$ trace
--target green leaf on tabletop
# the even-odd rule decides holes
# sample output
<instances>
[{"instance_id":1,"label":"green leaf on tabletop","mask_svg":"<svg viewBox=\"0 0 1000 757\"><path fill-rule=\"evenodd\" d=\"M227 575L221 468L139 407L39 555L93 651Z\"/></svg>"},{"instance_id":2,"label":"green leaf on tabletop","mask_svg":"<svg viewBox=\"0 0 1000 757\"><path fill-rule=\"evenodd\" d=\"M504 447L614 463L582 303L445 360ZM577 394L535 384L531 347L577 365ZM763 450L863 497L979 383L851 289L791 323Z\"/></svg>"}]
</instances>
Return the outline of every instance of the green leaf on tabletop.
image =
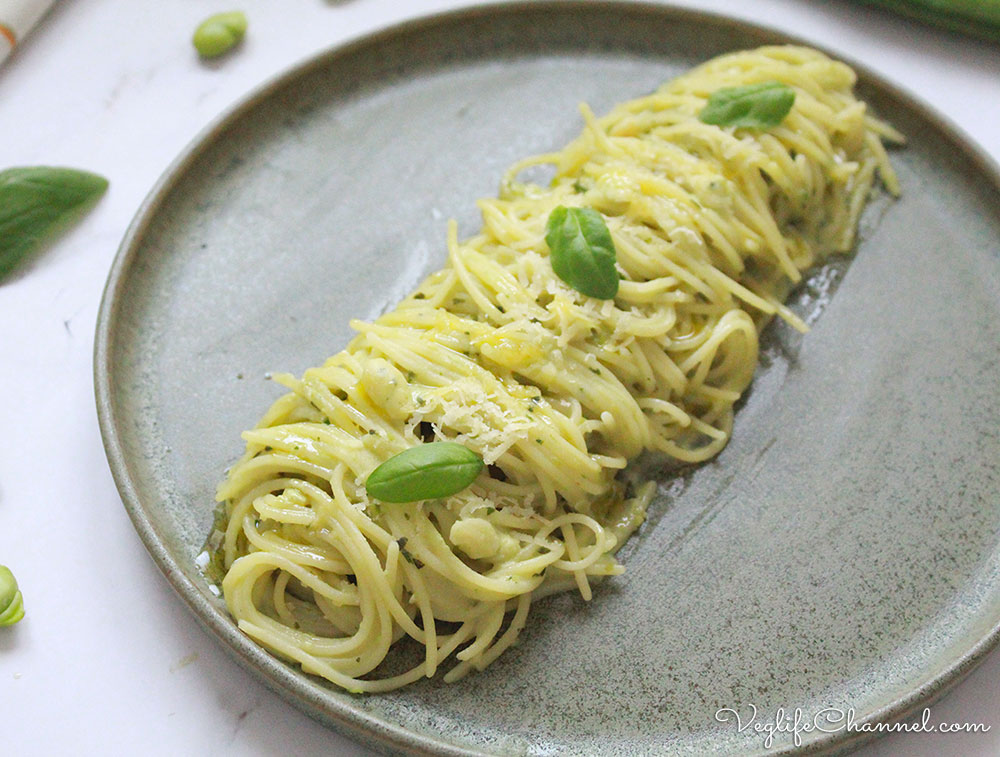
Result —
<instances>
[{"instance_id":1,"label":"green leaf on tabletop","mask_svg":"<svg viewBox=\"0 0 1000 757\"><path fill-rule=\"evenodd\" d=\"M720 89L712 93L705 108L699 113L699 119L706 124L765 130L777 126L788 115L795 101L795 91L790 87L775 80L752 85Z\"/></svg>"},{"instance_id":2,"label":"green leaf on tabletop","mask_svg":"<svg viewBox=\"0 0 1000 757\"><path fill-rule=\"evenodd\" d=\"M460 444L452 442L431 442L412 447L390 458L377 467L369 476L366 482L366 488L369 495L384 502L401 503L448 497L465 489L472 483L484 467L484 462L479 455Z\"/></svg>"},{"instance_id":3,"label":"green leaf on tabletop","mask_svg":"<svg viewBox=\"0 0 1000 757\"><path fill-rule=\"evenodd\" d=\"M97 200L107 188L108 180L93 173L68 168L36 166L12 168L0 171L0 280L47 238L53 236Z\"/></svg>"},{"instance_id":4,"label":"green leaf on tabletop","mask_svg":"<svg viewBox=\"0 0 1000 757\"><path fill-rule=\"evenodd\" d=\"M548 219L545 239L550 251L550 258L553 269L557 276L574 289L588 296L600 299L613 299L618 291L620 278L616 266L616 252L612 237L602 215L593 209L559 206L553 210Z\"/></svg>"},{"instance_id":5,"label":"green leaf on tabletop","mask_svg":"<svg viewBox=\"0 0 1000 757\"><path fill-rule=\"evenodd\" d=\"M199 55L204 58L214 58L227 52L237 45L244 37L248 24L246 16L242 11L232 11L213 15L203 21L196 29L192 38L192 42Z\"/></svg>"}]
</instances>

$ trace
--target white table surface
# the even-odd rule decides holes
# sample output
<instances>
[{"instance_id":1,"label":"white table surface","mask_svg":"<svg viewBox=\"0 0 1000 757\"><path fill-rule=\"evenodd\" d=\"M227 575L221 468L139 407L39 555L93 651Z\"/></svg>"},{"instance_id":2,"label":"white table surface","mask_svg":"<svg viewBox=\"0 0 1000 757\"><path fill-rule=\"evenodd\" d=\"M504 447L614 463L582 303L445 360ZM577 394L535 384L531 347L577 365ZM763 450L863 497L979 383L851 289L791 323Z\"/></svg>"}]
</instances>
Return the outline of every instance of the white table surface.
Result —
<instances>
[{"instance_id":1,"label":"white table surface","mask_svg":"<svg viewBox=\"0 0 1000 757\"><path fill-rule=\"evenodd\" d=\"M12 567L24 592L27 617L16 627L0 630L0 752L11 755L114 754L175 755L367 755L371 752L310 720L245 673L201 628L159 573L134 532L111 479L98 432L92 381L92 345L99 299L117 245L144 196L177 153L212 119L263 81L319 50L399 20L463 4L447 0L238 0L251 21L247 40L241 49L218 65L200 65L188 41L195 25L211 12L231 9L230 4L172 0L64 0L0 71L0 166L47 164L88 168L109 177L112 187L95 210L77 227L0 286L0 426L0 562ZM845 1L822 3L805 0L692 0L677 3L720 11L787 30L865 62L946 113L997 160L1000 155L1000 47L928 28ZM1000 753L1000 651L932 707L932 722L981 722L993 728L986 734L894 734L862 749L865 755L994 755Z\"/></svg>"}]
</instances>

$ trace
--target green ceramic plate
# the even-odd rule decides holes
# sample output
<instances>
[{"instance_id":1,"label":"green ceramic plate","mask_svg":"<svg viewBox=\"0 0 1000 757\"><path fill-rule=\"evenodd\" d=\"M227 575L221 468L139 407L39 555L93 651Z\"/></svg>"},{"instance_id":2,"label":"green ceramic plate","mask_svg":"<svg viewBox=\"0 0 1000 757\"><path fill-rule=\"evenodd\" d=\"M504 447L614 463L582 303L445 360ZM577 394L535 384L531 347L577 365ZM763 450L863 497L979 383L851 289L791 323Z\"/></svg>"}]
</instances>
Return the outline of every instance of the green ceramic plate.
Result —
<instances>
[{"instance_id":1,"label":"green ceramic plate","mask_svg":"<svg viewBox=\"0 0 1000 757\"><path fill-rule=\"evenodd\" d=\"M612 755L660 752L691 755L764 752L762 735L716 719L719 708L759 709L758 723L799 707L807 718L826 708L854 709L857 722L902 718L959 679L996 643L1000 615L1000 435L1000 223L997 169L951 126L914 99L860 67L860 94L911 138L894 156L905 194L897 203L880 197L869 207L855 260L823 272L795 305L816 322L804 339L777 328L768 335L767 357L723 455L680 480L666 478L648 521L624 550L627 574L602 585L589 605L568 594L538 603L519 645L486 671L452 686L435 679L386 696L358 697L333 689L270 656L241 636L193 563L212 522L214 484L243 449L239 437L282 391L263 377L270 370L300 372L346 345L349 317L373 318L444 261L445 219L456 216L464 234L479 228L474 199L494 194L502 170L517 158L561 146L582 127L576 104L585 99L598 113L724 51L789 40L780 34L715 16L657 6L539 2L479 8L406 24L320 55L258 90L196 140L159 181L130 228L111 272L99 320L95 368L99 411L108 457L126 506L151 555L197 617L239 661L279 693L319 719L367 743L404 752ZM859 734L840 731L802 735L809 748L838 748L858 742ZM794 749L791 735L778 733L775 749Z\"/></svg>"}]
</instances>

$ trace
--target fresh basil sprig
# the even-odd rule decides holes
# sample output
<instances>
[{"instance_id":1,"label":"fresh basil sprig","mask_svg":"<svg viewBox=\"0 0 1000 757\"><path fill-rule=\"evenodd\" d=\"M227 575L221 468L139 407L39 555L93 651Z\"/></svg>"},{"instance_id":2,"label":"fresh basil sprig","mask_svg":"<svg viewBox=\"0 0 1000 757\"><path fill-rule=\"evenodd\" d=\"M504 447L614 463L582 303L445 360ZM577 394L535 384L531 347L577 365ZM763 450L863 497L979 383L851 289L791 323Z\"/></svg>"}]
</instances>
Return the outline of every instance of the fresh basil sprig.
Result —
<instances>
[{"instance_id":1,"label":"fresh basil sprig","mask_svg":"<svg viewBox=\"0 0 1000 757\"><path fill-rule=\"evenodd\" d=\"M448 497L461 491L470 485L484 467L484 461L474 452L456 442L431 442L412 447L390 458L377 467L369 476L366 482L366 488L369 495L384 502L401 503Z\"/></svg>"},{"instance_id":2,"label":"fresh basil sprig","mask_svg":"<svg viewBox=\"0 0 1000 757\"><path fill-rule=\"evenodd\" d=\"M12 168L0 171L0 279L10 272L22 259L103 194L109 183L105 178L88 172L67 168L37 166Z\"/></svg>"},{"instance_id":3,"label":"fresh basil sprig","mask_svg":"<svg viewBox=\"0 0 1000 757\"><path fill-rule=\"evenodd\" d=\"M702 122L714 125L765 130L777 126L788 115L795 101L795 91L790 87L775 80L752 85L720 89L712 93L705 108L699 113L699 118Z\"/></svg>"},{"instance_id":4,"label":"fresh basil sprig","mask_svg":"<svg viewBox=\"0 0 1000 757\"><path fill-rule=\"evenodd\" d=\"M616 266L616 251L612 237L601 214L589 208L557 206L548 217L545 240L549 247L551 264L556 275L574 289L588 296L606 300L615 298L619 287L619 276Z\"/></svg>"}]
</instances>

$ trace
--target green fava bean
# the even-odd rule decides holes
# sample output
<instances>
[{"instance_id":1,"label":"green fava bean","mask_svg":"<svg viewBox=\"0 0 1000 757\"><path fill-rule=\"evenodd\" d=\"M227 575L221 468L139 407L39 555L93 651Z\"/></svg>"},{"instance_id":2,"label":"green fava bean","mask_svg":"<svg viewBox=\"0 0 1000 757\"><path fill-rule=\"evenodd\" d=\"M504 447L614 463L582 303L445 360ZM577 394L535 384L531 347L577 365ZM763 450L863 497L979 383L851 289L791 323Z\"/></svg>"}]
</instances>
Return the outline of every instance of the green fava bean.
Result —
<instances>
[{"instance_id":1,"label":"green fava bean","mask_svg":"<svg viewBox=\"0 0 1000 757\"><path fill-rule=\"evenodd\" d=\"M233 11L213 15L202 22L195 31L192 40L194 47L202 58L211 58L219 56L227 52L239 43L244 37L248 23L245 14L240 11Z\"/></svg>"},{"instance_id":2,"label":"green fava bean","mask_svg":"<svg viewBox=\"0 0 1000 757\"><path fill-rule=\"evenodd\" d=\"M369 495L384 502L402 503L447 497L462 491L472 483L484 467L484 462L479 455L460 444L452 442L431 442L412 447L390 458L376 468L369 476L366 482L366 488Z\"/></svg>"},{"instance_id":3,"label":"green fava bean","mask_svg":"<svg viewBox=\"0 0 1000 757\"><path fill-rule=\"evenodd\" d=\"M24 615L23 598L13 574L7 567L0 565L0 627L12 625L22 619Z\"/></svg>"}]
</instances>

